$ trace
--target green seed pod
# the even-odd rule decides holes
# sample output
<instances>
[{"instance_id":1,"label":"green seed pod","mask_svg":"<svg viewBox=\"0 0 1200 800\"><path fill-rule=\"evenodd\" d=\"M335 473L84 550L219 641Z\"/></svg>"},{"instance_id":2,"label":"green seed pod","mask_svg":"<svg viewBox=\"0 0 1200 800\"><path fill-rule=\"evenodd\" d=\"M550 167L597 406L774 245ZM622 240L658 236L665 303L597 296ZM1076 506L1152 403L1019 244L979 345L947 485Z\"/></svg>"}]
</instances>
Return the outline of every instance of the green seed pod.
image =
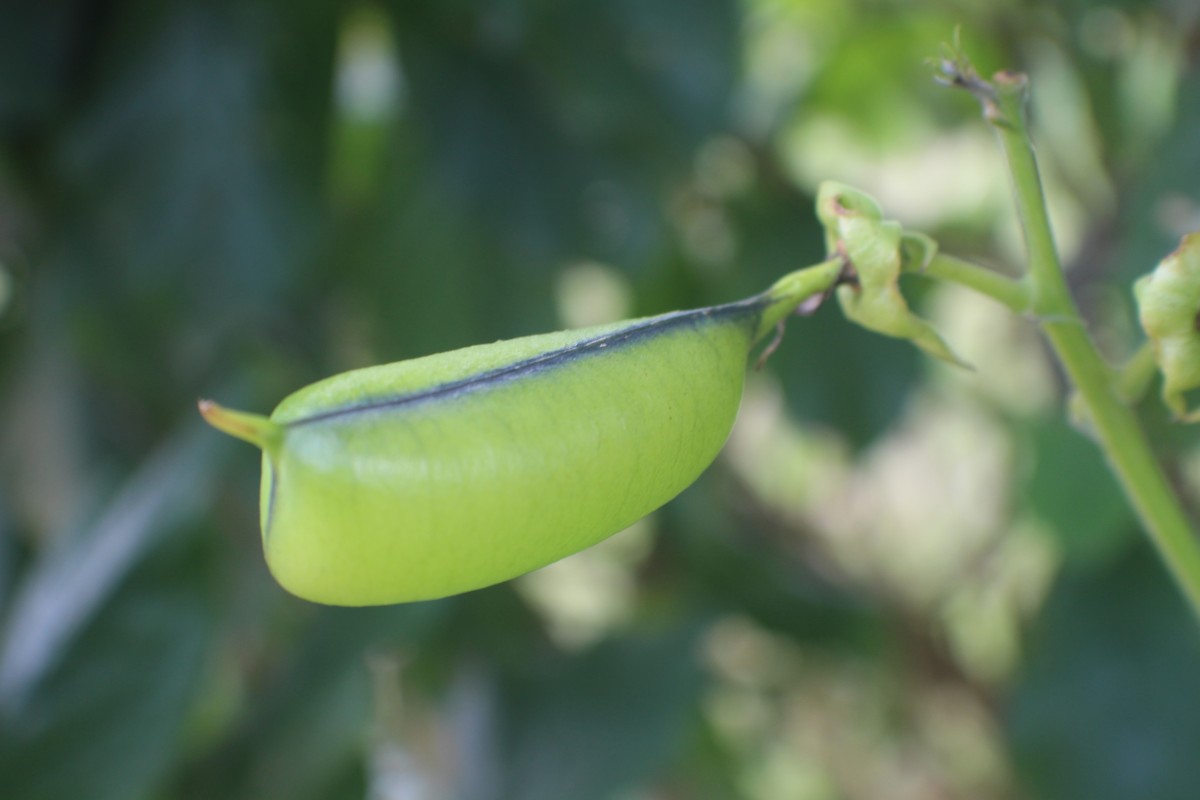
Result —
<instances>
[{"instance_id":1,"label":"green seed pod","mask_svg":"<svg viewBox=\"0 0 1200 800\"><path fill-rule=\"evenodd\" d=\"M298 596L321 603L360 606L429 599L471 590L512 578L590 546L658 508L688 486L715 458L730 430L739 405L747 356L752 345L806 299L829 289L839 276L840 263L830 262L785 277L764 294L741 302L580 330L525 337L341 374L302 389L285 399L268 418L201 401L200 410L209 424L262 448L261 525L267 564L280 585Z\"/></svg>"},{"instance_id":2,"label":"green seed pod","mask_svg":"<svg viewBox=\"0 0 1200 800\"><path fill-rule=\"evenodd\" d=\"M1157 364L1164 377L1162 391L1163 401L1178 419L1188 422L1200 421L1200 410L1188 411L1185 393L1200 387L1200 233L1193 233L1184 237L1179 248L1168 256L1150 273L1139 279L1134 286L1141 324L1153 344Z\"/></svg>"}]
</instances>

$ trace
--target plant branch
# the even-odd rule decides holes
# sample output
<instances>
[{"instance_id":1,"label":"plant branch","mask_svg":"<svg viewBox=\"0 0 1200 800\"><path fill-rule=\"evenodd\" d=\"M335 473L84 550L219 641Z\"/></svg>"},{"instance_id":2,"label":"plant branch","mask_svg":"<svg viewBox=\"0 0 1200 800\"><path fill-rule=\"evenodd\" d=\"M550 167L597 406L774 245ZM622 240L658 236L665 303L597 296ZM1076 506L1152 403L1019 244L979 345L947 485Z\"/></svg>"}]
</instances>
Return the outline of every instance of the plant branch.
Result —
<instances>
[{"instance_id":1,"label":"plant branch","mask_svg":"<svg viewBox=\"0 0 1200 800\"><path fill-rule=\"evenodd\" d=\"M1024 116L1028 82L1023 76L1000 72L993 80L990 95L982 99L986 117L997 129L1013 180L1017 210L1027 249L1032 300L1030 308L1075 387L1106 456L1152 540L1198 616L1200 612L1200 548L1189 521L1163 473L1134 414L1126 404L1124 391L1090 340L1065 280L1054 241L1036 161Z\"/></svg>"},{"instance_id":2,"label":"plant branch","mask_svg":"<svg viewBox=\"0 0 1200 800\"><path fill-rule=\"evenodd\" d=\"M1031 285L1027 280L1016 280L968 261L944 254L938 253L932 259L919 273L935 278L952 282L965 286L989 297L1005 306L1016 314L1026 314L1030 309L1032 300Z\"/></svg>"}]
</instances>

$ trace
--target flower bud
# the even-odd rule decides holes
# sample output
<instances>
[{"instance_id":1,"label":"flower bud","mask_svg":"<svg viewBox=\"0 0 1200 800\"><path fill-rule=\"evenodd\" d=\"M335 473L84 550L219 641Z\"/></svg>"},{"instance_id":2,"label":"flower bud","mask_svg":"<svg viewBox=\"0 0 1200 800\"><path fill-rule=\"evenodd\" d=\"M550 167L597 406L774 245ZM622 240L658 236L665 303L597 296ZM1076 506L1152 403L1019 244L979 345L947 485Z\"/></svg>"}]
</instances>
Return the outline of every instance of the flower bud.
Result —
<instances>
[{"instance_id":1,"label":"flower bud","mask_svg":"<svg viewBox=\"0 0 1200 800\"><path fill-rule=\"evenodd\" d=\"M1156 362L1164 378L1162 390L1163 401L1179 420L1189 422L1200 421L1200 409L1188 410L1185 393L1200 387L1200 231L1184 237L1179 248L1165 258L1154 270L1136 281L1134 289L1141 324L1154 348Z\"/></svg>"}]
</instances>

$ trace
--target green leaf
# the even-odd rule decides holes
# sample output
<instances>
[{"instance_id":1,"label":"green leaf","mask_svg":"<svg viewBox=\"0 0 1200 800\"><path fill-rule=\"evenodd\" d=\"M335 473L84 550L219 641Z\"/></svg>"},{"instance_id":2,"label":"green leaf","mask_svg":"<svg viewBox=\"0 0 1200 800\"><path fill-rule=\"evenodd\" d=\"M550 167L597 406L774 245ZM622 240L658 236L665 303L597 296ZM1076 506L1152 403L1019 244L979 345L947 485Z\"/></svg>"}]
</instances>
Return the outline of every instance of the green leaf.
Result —
<instances>
[{"instance_id":1,"label":"green leaf","mask_svg":"<svg viewBox=\"0 0 1200 800\"><path fill-rule=\"evenodd\" d=\"M59 665L72 642L90 619L150 551L170 539L198 517L198 507L211 497L211 472L217 462L215 442L191 421L160 445L83 530L60 532L60 538L24 571L5 612L0 665L0 708L19 706L50 670Z\"/></svg>"},{"instance_id":2,"label":"green leaf","mask_svg":"<svg viewBox=\"0 0 1200 800\"><path fill-rule=\"evenodd\" d=\"M504 788L498 795L504 800L607 800L663 771L684 750L701 688L701 672L695 655L699 631L697 625L685 625L664 631L631 636L603 643L580 657L541 664L541 674L528 674L503 692L509 717L501 733Z\"/></svg>"},{"instance_id":3,"label":"green leaf","mask_svg":"<svg viewBox=\"0 0 1200 800\"><path fill-rule=\"evenodd\" d=\"M188 764L177 779L179 797L269 800L314 800L338 795L330 793L349 772L365 776L363 731L371 725L373 702L367 659L371 651L389 652L398 648L415 651L443 619L447 603L427 603L355 609L315 607L288 598L292 611L301 611L302 627L277 668L264 671L249 688L251 701L219 746Z\"/></svg>"},{"instance_id":4,"label":"green leaf","mask_svg":"<svg viewBox=\"0 0 1200 800\"><path fill-rule=\"evenodd\" d=\"M1069 568L1056 586L1030 639L1027 658L1009 705L1008 733L1019 770L1037 796L1049 799L1126 800L1133 798L1190 800L1196 793L1196 754L1200 741L1200 695L1195 678L1200 672L1200 645L1195 620L1150 549L1144 546L1097 573Z\"/></svg>"},{"instance_id":5,"label":"green leaf","mask_svg":"<svg viewBox=\"0 0 1200 800\"><path fill-rule=\"evenodd\" d=\"M87 3L78 0L50 5L37 3L12 5L5 8L4 24L0 26L0 135L26 133L50 122L65 100L72 83L72 33L74 27L83 24L87 14Z\"/></svg>"},{"instance_id":6,"label":"green leaf","mask_svg":"<svg viewBox=\"0 0 1200 800\"><path fill-rule=\"evenodd\" d=\"M184 719L197 690L213 628L213 618L195 568L196 548L172 548L173 552L150 560L113 596L71 646L64 657L18 705L0 708L0 783L8 800L55 800L68 797L86 797L90 800L128 800L150 796L171 765Z\"/></svg>"}]
</instances>

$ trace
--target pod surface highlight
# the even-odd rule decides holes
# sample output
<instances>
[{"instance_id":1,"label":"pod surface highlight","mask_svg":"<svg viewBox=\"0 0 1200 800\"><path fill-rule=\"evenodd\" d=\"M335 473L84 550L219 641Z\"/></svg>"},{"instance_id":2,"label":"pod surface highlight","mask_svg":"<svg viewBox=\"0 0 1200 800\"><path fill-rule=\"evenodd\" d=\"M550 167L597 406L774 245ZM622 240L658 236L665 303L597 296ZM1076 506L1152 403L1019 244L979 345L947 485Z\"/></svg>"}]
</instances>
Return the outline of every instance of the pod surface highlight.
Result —
<instances>
[{"instance_id":1,"label":"pod surface highlight","mask_svg":"<svg viewBox=\"0 0 1200 800\"><path fill-rule=\"evenodd\" d=\"M754 341L796 302L768 293L746 301L587 329L531 336L345 373L301 389L281 402L270 418L230 411L205 400L200 409L213 425L262 446L261 525L267 564L282 587L303 598L332 605L374 605L436 598L487 586L520 575L594 544L658 508L688 486L712 462L729 434L740 402L747 355Z\"/></svg>"}]
</instances>

